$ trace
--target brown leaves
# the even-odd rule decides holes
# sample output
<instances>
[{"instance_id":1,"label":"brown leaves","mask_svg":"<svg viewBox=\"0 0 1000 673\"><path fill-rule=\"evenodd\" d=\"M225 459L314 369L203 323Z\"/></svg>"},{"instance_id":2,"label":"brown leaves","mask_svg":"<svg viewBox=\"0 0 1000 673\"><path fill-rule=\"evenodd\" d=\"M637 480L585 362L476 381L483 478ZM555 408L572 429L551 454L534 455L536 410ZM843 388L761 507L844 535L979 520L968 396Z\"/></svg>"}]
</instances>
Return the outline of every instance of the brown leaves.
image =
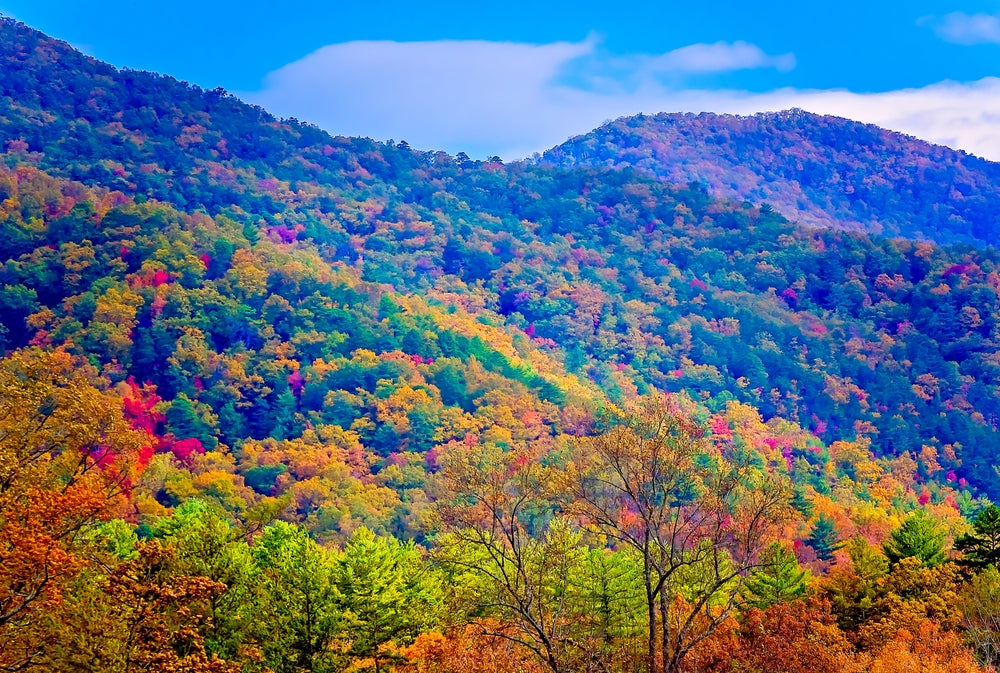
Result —
<instances>
[{"instance_id":1,"label":"brown leaves","mask_svg":"<svg viewBox=\"0 0 1000 673\"><path fill-rule=\"evenodd\" d=\"M917 670L923 673L982 673L983 669L977 663L956 632L947 631L934 621L925 619L918 623L913 630L900 630L893 639L880 648L870 663L861 662L865 670L871 673L910 673Z\"/></svg>"},{"instance_id":2,"label":"brown leaves","mask_svg":"<svg viewBox=\"0 0 1000 673\"><path fill-rule=\"evenodd\" d=\"M513 637L515 630L495 622L489 620L453 629L443 635L435 632L422 634L403 653L409 661L406 671L410 673L541 673L544 669L527 649L517 644L503 634L508 632Z\"/></svg>"},{"instance_id":3,"label":"brown leaves","mask_svg":"<svg viewBox=\"0 0 1000 673\"><path fill-rule=\"evenodd\" d=\"M199 673L226 673L239 671L241 667L223 661L206 653L202 631L210 625L210 601L225 591L225 585L205 577L172 574L167 567L172 553L155 542L140 545L138 557L118 566L107 580L105 591L110 607L107 616L111 622L109 632L118 636L126 661L131 662L124 670Z\"/></svg>"},{"instance_id":4,"label":"brown leaves","mask_svg":"<svg viewBox=\"0 0 1000 673\"><path fill-rule=\"evenodd\" d=\"M929 619L916 620L910 629L899 629L882 645L871 652L857 652L845 633L838 628L828 602L814 599L772 606L766 611L752 610L745 615L741 623L731 620L693 651L688 659L689 669L709 673L876 673L940 672L979 673L983 672L958 634Z\"/></svg>"},{"instance_id":5,"label":"brown leaves","mask_svg":"<svg viewBox=\"0 0 1000 673\"><path fill-rule=\"evenodd\" d=\"M815 600L774 605L766 611L752 610L746 617L740 631L743 648L740 658L748 662L755 670L794 673L838 673L849 669L852 660L853 650L845 635L838 627L827 603Z\"/></svg>"},{"instance_id":6,"label":"brown leaves","mask_svg":"<svg viewBox=\"0 0 1000 673\"><path fill-rule=\"evenodd\" d=\"M62 609L54 609L47 614L46 649L37 661L44 670L53 672L132 673L146 672L187 673L235 673L241 668L208 653L204 636L212 627L212 604L225 590L225 586L206 577L181 574L175 551L156 542L138 543L131 558L113 564L112 568L98 563L85 570L66 597Z\"/></svg>"}]
</instances>

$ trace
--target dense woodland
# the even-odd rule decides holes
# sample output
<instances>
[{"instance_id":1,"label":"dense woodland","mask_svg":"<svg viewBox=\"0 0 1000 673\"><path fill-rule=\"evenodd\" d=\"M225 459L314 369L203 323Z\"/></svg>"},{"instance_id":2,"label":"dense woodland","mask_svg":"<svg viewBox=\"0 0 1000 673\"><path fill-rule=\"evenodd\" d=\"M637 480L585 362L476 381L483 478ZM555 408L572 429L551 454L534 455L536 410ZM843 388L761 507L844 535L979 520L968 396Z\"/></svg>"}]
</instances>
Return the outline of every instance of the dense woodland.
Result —
<instances>
[{"instance_id":1,"label":"dense woodland","mask_svg":"<svg viewBox=\"0 0 1000 673\"><path fill-rule=\"evenodd\" d=\"M692 180L706 186L713 195L767 201L791 219L807 224L947 243L994 244L1000 231L1000 168L996 163L863 123L795 110L744 117L706 113L641 115L615 120L546 152L540 160L544 165L632 167L682 185Z\"/></svg>"},{"instance_id":2,"label":"dense woodland","mask_svg":"<svg viewBox=\"0 0 1000 673\"><path fill-rule=\"evenodd\" d=\"M1000 273L997 250L797 225L761 200L719 199L697 181L673 185L642 164L558 167L550 160L509 164L411 149L406 143L343 138L159 75L114 69L15 22L0 23L0 384L0 671L222 671L767 672L828 671L990 670L1000 657L998 472ZM948 155L972 173L966 203L992 203L987 183L996 165ZM846 122L822 120L822 134L849 133L879 166L878 147ZM916 155L928 146L879 131ZM911 202L878 205L900 221Z\"/></svg>"}]
</instances>

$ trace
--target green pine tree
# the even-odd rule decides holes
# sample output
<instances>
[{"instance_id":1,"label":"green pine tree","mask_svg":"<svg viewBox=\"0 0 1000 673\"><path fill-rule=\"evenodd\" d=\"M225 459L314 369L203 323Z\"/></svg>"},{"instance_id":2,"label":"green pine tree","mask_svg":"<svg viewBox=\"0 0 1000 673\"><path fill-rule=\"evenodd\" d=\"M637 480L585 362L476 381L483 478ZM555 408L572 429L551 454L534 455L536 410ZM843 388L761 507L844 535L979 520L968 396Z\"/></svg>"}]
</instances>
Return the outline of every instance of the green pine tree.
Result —
<instances>
[{"instance_id":1,"label":"green pine tree","mask_svg":"<svg viewBox=\"0 0 1000 673\"><path fill-rule=\"evenodd\" d=\"M336 554L325 549L312 540L304 529L289 523L278 521L266 527L253 548L253 555L260 573L259 590L262 595L262 607L255 622L261 631L265 659L269 668L277 672L308 671L315 673L330 673L341 670L339 658L332 645L343 632L333 577L337 562Z\"/></svg>"},{"instance_id":2,"label":"green pine tree","mask_svg":"<svg viewBox=\"0 0 1000 673\"><path fill-rule=\"evenodd\" d=\"M806 517L811 517L814 511L814 506L810 498L802 487L798 487L794 489L792 501L792 506Z\"/></svg>"},{"instance_id":3,"label":"green pine tree","mask_svg":"<svg viewBox=\"0 0 1000 673\"><path fill-rule=\"evenodd\" d=\"M254 439L263 439L270 436L275 424L274 415L271 403L266 395L259 395L253 398L249 412L247 415L248 420L247 429L250 436Z\"/></svg>"},{"instance_id":4,"label":"green pine tree","mask_svg":"<svg viewBox=\"0 0 1000 673\"><path fill-rule=\"evenodd\" d=\"M196 438L208 451L214 449L217 444L213 429L198 413L196 406L205 406L198 405L182 392L171 403L165 415L168 429L178 439Z\"/></svg>"},{"instance_id":5,"label":"green pine tree","mask_svg":"<svg viewBox=\"0 0 1000 673\"><path fill-rule=\"evenodd\" d=\"M276 384L276 388L272 396L271 412L273 417L273 424L270 436L280 440L292 438L300 436L303 429L302 425L296 416L298 408L298 400L285 379L281 378Z\"/></svg>"},{"instance_id":6,"label":"green pine tree","mask_svg":"<svg viewBox=\"0 0 1000 673\"><path fill-rule=\"evenodd\" d=\"M379 306L379 318L384 319L400 314L401 310L398 304L387 294L383 294L380 299Z\"/></svg>"},{"instance_id":7,"label":"green pine tree","mask_svg":"<svg viewBox=\"0 0 1000 673\"><path fill-rule=\"evenodd\" d=\"M747 579L741 594L745 603L749 606L765 609L775 604L792 601L803 596L807 588L808 571L801 568L794 553L780 543L774 542L761 555L761 567L752 573Z\"/></svg>"},{"instance_id":8,"label":"green pine tree","mask_svg":"<svg viewBox=\"0 0 1000 673\"><path fill-rule=\"evenodd\" d=\"M883 545L883 549L890 562L894 565L904 558L914 557L927 566L938 565L946 560L945 543L946 532L938 522L922 510L918 510L906 519L901 526L892 532L889 538Z\"/></svg>"},{"instance_id":9,"label":"green pine tree","mask_svg":"<svg viewBox=\"0 0 1000 673\"><path fill-rule=\"evenodd\" d=\"M459 406L470 412L475 409L469 397L464 371L454 361L447 361L438 369L433 378L434 385L439 389L441 398L443 404L453 406Z\"/></svg>"},{"instance_id":10,"label":"green pine tree","mask_svg":"<svg viewBox=\"0 0 1000 673\"><path fill-rule=\"evenodd\" d=\"M834 520L826 515L821 513L814 525L813 529L806 541L814 550L818 559L822 561L829 561L833 559L834 552L842 547L843 543L839 542Z\"/></svg>"},{"instance_id":11,"label":"green pine tree","mask_svg":"<svg viewBox=\"0 0 1000 673\"><path fill-rule=\"evenodd\" d=\"M238 411L234 402L229 400L219 408L218 416L219 430L221 438L230 448L236 447L241 440L246 436L246 423L242 414Z\"/></svg>"},{"instance_id":12,"label":"green pine tree","mask_svg":"<svg viewBox=\"0 0 1000 673\"><path fill-rule=\"evenodd\" d=\"M349 539L334 574L334 583L337 590L345 629L353 638L348 655L357 659L372 659L377 673L394 658L383 646L390 643L400 646L410 643L415 637L435 624L442 600L441 587L422 560L419 551L412 543L402 543L392 537L377 537L368 528L360 528Z\"/></svg>"},{"instance_id":13,"label":"green pine tree","mask_svg":"<svg viewBox=\"0 0 1000 673\"><path fill-rule=\"evenodd\" d=\"M972 523L975 532L960 536L955 542L955 549L963 553L963 558L960 563L968 567L980 569L992 566L1000 566L1000 507L992 504L980 511Z\"/></svg>"}]
</instances>

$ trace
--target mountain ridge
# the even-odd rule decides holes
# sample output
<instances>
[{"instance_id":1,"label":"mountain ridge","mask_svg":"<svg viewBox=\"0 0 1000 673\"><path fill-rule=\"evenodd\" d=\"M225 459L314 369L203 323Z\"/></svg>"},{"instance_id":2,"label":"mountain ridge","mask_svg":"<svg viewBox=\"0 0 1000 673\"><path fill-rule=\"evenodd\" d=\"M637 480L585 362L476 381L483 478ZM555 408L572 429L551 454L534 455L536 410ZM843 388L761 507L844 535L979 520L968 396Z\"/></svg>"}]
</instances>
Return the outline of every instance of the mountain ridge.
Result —
<instances>
[{"instance_id":1,"label":"mountain ridge","mask_svg":"<svg viewBox=\"0 0 1000 673\"><path fill-rule=\"evenodd\" d=\"M554 166L631 166L674 183L700 182L714 195L767 202L791 219L815 226L830 226L947 243L993 244L1000 229L1000 164L874 125L797 110L743 116L708 113L664 113L623 117L542 153L539 163Z\"/></svg>"},{"instance_id":2,"label":"mountain ridge","mask_svg":"<svg viewBox=\"0 0 1000 673\"><path fill-rule=\"evenodd\" d=\"M681 186L696 181L718 197L769 203L788 218L811 226L828 226L943 243L993 244L1000 231L1000 164L872 125L841 118L792 110L746 116L705 113L664 113L623 117L545 151L535 163L545 166L632 167ZM368 153L389 151L387 144L369 139L341 137L295 119L278 119L260 107L246 103L220 88L206 90L156 73L112 67L77 51L70 46L8 18L1 24L8 37L0 46L5 68L0 97L36 107L34 122L3 132L4 124L25 114L0 110L0 135L27 143L26 151L44 147L40 167L90 184L113 184L125 192L214 209L253 198L252 210L280 211L267 194L257 194L253 183L211 184L192 175L203 164L238 159L281 179L291 162L307 161L330 177ZM154 159L167 173L131 171L126 180L103 162L149 163ZM148 137L140 131L152 116L157 132ZM414 154L430 161L441 152L419 151ZM110 138L116 143L112 150L96 150ZM147 118L133 116L134 109L144 109ZM178 103L186 109L183 117L177 114Z\"/></svg>"}]
</instances>

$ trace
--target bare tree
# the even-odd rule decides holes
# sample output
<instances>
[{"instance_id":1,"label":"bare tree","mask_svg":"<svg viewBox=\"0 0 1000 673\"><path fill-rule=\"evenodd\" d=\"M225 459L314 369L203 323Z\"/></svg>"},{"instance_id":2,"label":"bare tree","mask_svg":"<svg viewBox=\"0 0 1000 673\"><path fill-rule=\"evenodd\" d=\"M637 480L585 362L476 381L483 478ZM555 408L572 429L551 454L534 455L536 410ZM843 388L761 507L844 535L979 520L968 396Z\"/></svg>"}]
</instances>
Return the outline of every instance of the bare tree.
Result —
<instances>
[{"instance_id":1,"label":"bare tree","mask_svg":"<svg viewBox=\"0 0 1000 673\"><path fill-rule=\"evenodd\" d=\"M585 551L576 532L553 516L553 505L547 498L549 476L530 446L505 452L495 445L456 450L449 455L443 472L448 494L438 508L447 534L438 541L438 561L459 579L451 584L467 592L458 600L471 614L496 618L500 621L470 620L492 636L511 640L529 649L555 673L566 670L576 644L572 634L572 616L568 601L573 566L581 562Z\"/></svg>"},{"instance_id":2,"label":"bare tree","mask_svg":"<svg viewBox=\"0 0 1000 673\"><path fill-rule=\"evenodd\" d=\"M658 396L644 398L628 410L609 413L603 434L584 440L571 468L561 473L566 489L574 496L570 510L601 530L614 546L631 547L642 559L648 625L646 667L649 673L677 673L691 648L709 635L733 612L742 585L749 573L763 564L759 554L771 539L777 524L789 511L790 490L785 481L758 466L731 446L710 442L701 427L671 399Z\"/></svg>"}]
</instances>

